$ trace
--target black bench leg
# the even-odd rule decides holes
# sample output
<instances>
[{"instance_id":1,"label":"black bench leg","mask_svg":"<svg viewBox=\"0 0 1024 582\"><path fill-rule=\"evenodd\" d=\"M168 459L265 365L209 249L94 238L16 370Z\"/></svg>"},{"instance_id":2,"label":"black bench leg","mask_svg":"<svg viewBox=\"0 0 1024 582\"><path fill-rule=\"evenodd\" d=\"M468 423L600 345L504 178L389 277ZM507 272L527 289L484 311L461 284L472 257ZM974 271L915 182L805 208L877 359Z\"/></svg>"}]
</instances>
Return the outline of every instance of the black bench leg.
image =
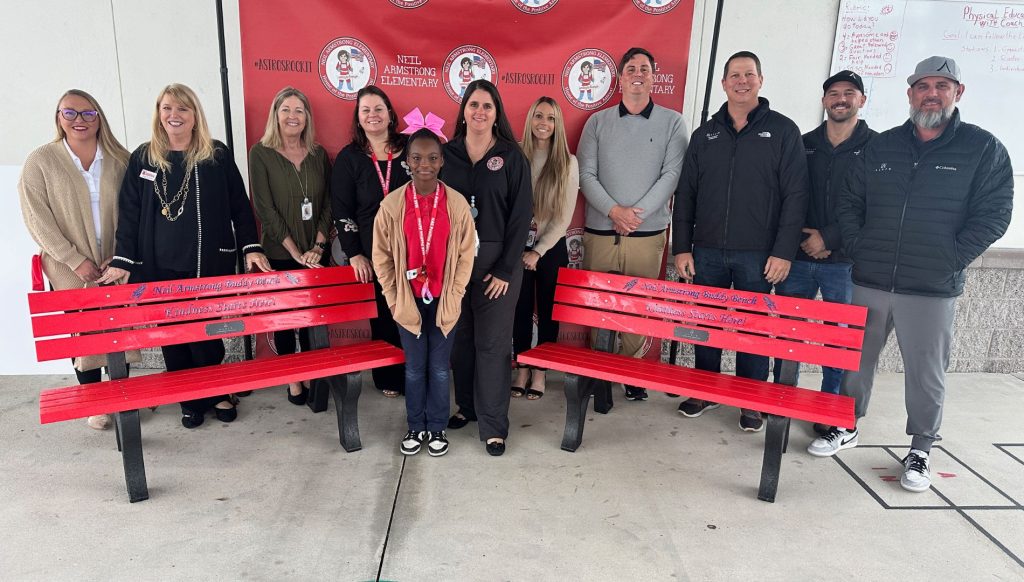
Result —
<instances>
[{"instance_id":1,"label":"black bench leg","mask_svg":"<svg viewBox=\"0 0 1024 582\"><path fill-rule=\"evenodd\" d=\"M120 423L118 414L114 414L114 429L116 445L118 452L122 452L122 446L120 430Z\"/></svg>"},{"instance_id":2,"label":"black bench leg","mask_svg":"<svg viewBox=\"0 0 1024 582\"><path fill-rule=\"evenodd\" d=\"M134 503L148 499L149 495L146 479L141 440L141 429L138 409L118 413L116 419L120 440L126 483L130 502Z\"/></svg>"},{"instance_id":3,"label":"black bench leg","mask_svg":"<svg viewBox=\"0 0 1024 582\"><path fill-rule=\"evenodd\" d=\"M788 453L788 447L790 432L790 427L791 423L789 418L786 418L786 425L785 429L783 446L782 450L783 454Z\"/></svg>"},{"instance_id":4,"label":"black bench leg","mask_svg":"<svg viewBox=\"0 0 1024 582\"><path fill-rule=\"evenodd\" d=\"M328 392L334 384L323 379L315 379L310 381L309 393L307 401L307 405L313 413L318 413L327 410L328 406ZM324 349L330 347L329 331L326 325L312 327L308 329L310 346L311 349Z\"/></svg>"},{"instance_id":5,"label":"black bench leg","mask_svg":"<svg viewBox=\"0 0 1024 582\"><path fill-rule=\"evenodd\" d=\"M570 452L575 452L581 444L587 410L593 384L592 379L572 374L565 374L563 383L567 402L566 411L566 421L561 449Z\"/></svg>"},{"instance_id":6,"label":"black bench leg","mask_svg":"<svg viewBox=\"0 0 1024 582\"><path fill-rule=\"evenodd\" d=\"M588 378L582 378L581 381L587 384L594 397L594 411L602 414L606 414L613 408L612 387L611 382ZM606 329L598 329L596 333L596 338L594 344L594 349L608 353L615 353L616 333Z\"/></svg>"},{"instance_id":7,"label":"black bench leg","mask_svg":"<svg viewBox=\"0 0 1024 582\"><path fill-rule=\"evenodd\" d=\"M358 400L361 393L361 372L356 372L333 377L330 382L331 390L335 405L338 423L340 443L347 453L357 451L362 448L358 425Z\"/></svg>"},{"instance_id":8,"label":"black bench leg","mask_svg":"<svg viewBox=\"0 0 1024 582\"><path fill-rule=\"evenodd\" d=\"M788 418L775 415L765 415L767 419L767 426L760 484L758 494L758 499L774 503L778 486L782 459L789 422Z\"/></svg>"}]
</instances>

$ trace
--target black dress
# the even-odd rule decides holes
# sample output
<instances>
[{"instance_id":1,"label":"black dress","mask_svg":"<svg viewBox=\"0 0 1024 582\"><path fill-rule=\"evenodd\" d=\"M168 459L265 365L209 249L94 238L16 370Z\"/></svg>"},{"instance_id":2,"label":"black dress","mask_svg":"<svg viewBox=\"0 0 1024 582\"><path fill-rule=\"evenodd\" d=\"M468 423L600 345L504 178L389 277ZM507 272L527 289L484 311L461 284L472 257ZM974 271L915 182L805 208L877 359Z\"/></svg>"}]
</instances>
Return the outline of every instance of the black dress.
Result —
<instances>
[{"instance_id":1,"label":"black dress","mask_svg":"<svg viewBox=\"0 0 1024 582\"><path fill-rule=\"evenodd\" d=\"M387 177L387 160L378 160L378 169L374 168L373 159L352 142L340 151L335 161L331 175L331 209L341 247L348 257L360 255L372 261L372 246L373 224L381 202L386 194L402 186L409 181L409 175L403 165L406 159L405 151L392 159L388 192L382 191L380 175ZM378 282L374 279L375 296L378 316L370 321L371 337L401 348L401 343L397 328ZM375 386L380 390L390 389L404 394L405 378L405 364L374 368L372 372Z\"/></svg>"}]
</instances>

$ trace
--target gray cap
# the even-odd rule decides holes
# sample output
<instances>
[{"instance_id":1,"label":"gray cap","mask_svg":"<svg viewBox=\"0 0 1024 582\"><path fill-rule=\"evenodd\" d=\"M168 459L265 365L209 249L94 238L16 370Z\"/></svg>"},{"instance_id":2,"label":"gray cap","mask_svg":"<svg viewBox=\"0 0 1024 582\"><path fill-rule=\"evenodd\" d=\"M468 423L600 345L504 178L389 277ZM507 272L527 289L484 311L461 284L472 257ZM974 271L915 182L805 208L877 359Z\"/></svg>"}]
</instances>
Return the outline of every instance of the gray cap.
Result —
<instances>
[{"instance_id":1,"label":"gray cap","mask_svg":"<svg viewBox=\"0 0 1024 582\"><path fill-rule=\"evenodd\" d=\"M961 72L959 67L953 59L940 56L931 56L917 64L914 74L907 78L908 84L912 86L918 81L923 78L935 76L947 78L955 81L961 83Z\"/></svg>"}]
</instances>

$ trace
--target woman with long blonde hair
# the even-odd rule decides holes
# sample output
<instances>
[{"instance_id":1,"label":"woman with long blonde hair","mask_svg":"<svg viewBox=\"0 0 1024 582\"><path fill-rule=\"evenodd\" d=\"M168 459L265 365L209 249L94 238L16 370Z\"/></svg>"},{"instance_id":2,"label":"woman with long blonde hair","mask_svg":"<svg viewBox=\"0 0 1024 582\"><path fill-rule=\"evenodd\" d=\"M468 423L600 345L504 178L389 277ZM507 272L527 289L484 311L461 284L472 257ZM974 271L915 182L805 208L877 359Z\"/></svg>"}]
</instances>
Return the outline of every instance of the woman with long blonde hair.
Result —
<instances>
[{"instance_id":1,"label":"woman with long blonde hair","mask_svg":"<svg viewBox=\"0 0 1024 582\"><path fill-rule=\"evenodd\" d=\"M568 266L568 251L565 238L576 204L579 187L579 170L576 158L569 152L562 112L557 102L549 97L540 97L531 107L526 118L521 147L531 166L533 185L533 221L522 260L524 267L522 286L516 308L513 329L513 348L516 355L531 348L534 308L537 314L538 343L557 341L559 324L551 319L558 268ZM516 371L511 387L512 396L536 400L543 396L545 388L545 370L520 366Z\"/></svg>"},{"instance_id":2,"label":"woman with long blonde hair","mask_svg":"<svg viewBox=\"0 0 1024 582\"><path fill-rule=\"evenodd\" d=\"M104 113L97 100L84 90L72 89L65 92L58 101L55 113L56 139L33 151L25 161L18 187L24 221L33 239L39 244L42 268L53 289L62 290L94 285L108 265L114 253L114 230L117 223L117 195L128 158L128 152L114 136ZM75 372L80 384L100 382L105 358L75 358ZM109 414L89 417L88 426L100 430L109 428L113 422Z\"/></svg>"},{"instance_id":3,"label":"woman with long blonde hair","mask_svg":"<svg viewBox=\"0 0 1024 582\"><path fill-rule=\"evenodd\" d=\"M170 84L157 97L152 126L152 139L132 152L118 198L119 212L115 255L99 283L112 283L130 274L130 282L162 281L235 274L237 255L243 254L246 269L272 270L257 238L255 220L242 178L231 153L223 143L212 139L202 107L195 93L186 85ZM172 371L220 364L225 354L223 340L217 339L162 347L166 369ZM181 402L183 427L191 429L203 423L205 413L211 409L221 422L231 422L238 416L229 395Z\"/></svg>"}]
</instances>

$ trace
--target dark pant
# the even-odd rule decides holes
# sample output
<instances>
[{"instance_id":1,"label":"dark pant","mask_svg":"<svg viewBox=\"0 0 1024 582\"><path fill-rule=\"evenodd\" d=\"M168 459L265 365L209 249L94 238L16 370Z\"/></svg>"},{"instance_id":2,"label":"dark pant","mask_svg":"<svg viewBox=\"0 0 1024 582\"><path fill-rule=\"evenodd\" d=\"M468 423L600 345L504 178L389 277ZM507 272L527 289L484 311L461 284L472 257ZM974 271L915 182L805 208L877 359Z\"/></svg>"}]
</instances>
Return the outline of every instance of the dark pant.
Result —
<instances>
[{"instance_id":1,"label":"dark pant","mask_svg":"<svg viewBox=\"0 0 1024 582\"><path fill-rule=\"evenodd\" d=\"M695 247L693 251L695 267L694 284L722 288L733 288L737 290L764 293L771 292L771 284L765 279L764 270L768 255L765 251L733 251L700 247ZM769 357L737 352L736 359L736 376L766 381L768 376ZM694 345L696 369L717 372L721 371L721 349L706 346Z\"/></svg>"},{"instance_id":2,"label":"dark pant","mask_svg":"<svg viewBox=\"0 0 1024 582\"><path fill-rule=\"evenodd\" d=\"M849 304L852 298L851 263L827 263L796 260L792 264L789 274L785 280L775 285L775 291L778 295L811 299L817 296L819 289L823 300L838 303ZM823 366L822 373L821 391L838 395L843 374L843 369ZM781 370L781 360L775 359L773 380L778 383ZM797 367L796 380L799 376L799 367Z\"/></svg>"},{"instance_id":3,"label":"dark pant","mask_svg":"<svg viewBox=\"0 0 1024 582\"><path fill-rule=\"evenodd\" d=\"M78 381L81 385L100 382L102 379L102 374L103 368L97 368L92 370L82 371L75 369L75 373ZM130 364L126 364L126 369L130 372Z\"/></svg>"},{"instance_id":4,"label":"dark pant","mask_svg":"<svg viewBox=\"0 0 1024 582\"><path fill-rule=\"evenodd\" d=\"M274 345L278 355L292 354L296 353L296 330L280 330L274 332ZM285 270L295 270L305 268L301 265L290 258L288 259L268 259L273 269L278 271ZM309 328L302 328L298 330L299 344L303 352L308 351L310 347Z\"/></svg>"},{"instance_id":5,"label":"dark pant","mask_svg":"<svg viewBox=\"0 0 1024 582\"><path fill-rule=\"evenodd\" d=\"M221 364L225 355L224 340L218 339L164 346L161 348L165 363L167 372ZM219 395L180 403L183 414L201 414L220 402L229 400L229 395ZM158 269L156 281L196 278L196 272L181 272Z\"/></svg>"},{"instance_id":6,"label":"dark pant","mask_svg":"<svg viewBox=\"0 0 1024 582\"><path fill-rule=\"evenodd\" d=\"M564 236L538 260L535 271L523 270L521 290L516 306L513 330L513 348L516 355L530 349L533 335L534 310L536 307L537 323L537 345L558 340L559 323L552 320L552 312L554 304L554 295L559 267L568 266L568 254Z\"/></svg>"},{"instance_id":7,"label":"dark pant","mask_svg":"<svg viewBox=\"0 0 1024 582\"><path fill-rule=\"evenodd\" d=\"M466 418L478 420L480 439L507 438L509 426L508 412L510 400L512 337L508 329L513 317L520 290L523 270L521 262L517 264L505 295L494 300L488 299L484 292L487 286L483 278L489 274L501 251L501 243L482 242L462 304L462 312L458 323L454 350L457 355L452 362L456 403L460 411Z\"/></svg>"},{"instance_id":8,"label":"dark pant","mask_svg":"<svg viewBox=\"0 0 1024 582\"><path fill-rule=\"evenodd\" d=\"M398 330L405 355L405 378L407 419L409 430L439 432L445 429L450 411L449 366L451 352L454 344L455 329L446 337L436 323L437 301L425 306L421 301L416 301L422 321L421 334L417 337L401 326Z\"/></svg>"},{"instance_id":9,"label":"dark pant","mask_svg":"<svg viewBox=\"0 0 1024 582\"><path fill-rule=\"evenodd\" d=\"M401 348L402 344L399 333L399 326L394 322L391 312L383 295L382 289L375 278L373 282L378 316L370 320L371 339L382 340L394 346ZM372 372L375 386L380 390L395 390L401 393L405 393L405 364L398 364L389 366L374 368Z\"/></svg>"}]
</instances>

